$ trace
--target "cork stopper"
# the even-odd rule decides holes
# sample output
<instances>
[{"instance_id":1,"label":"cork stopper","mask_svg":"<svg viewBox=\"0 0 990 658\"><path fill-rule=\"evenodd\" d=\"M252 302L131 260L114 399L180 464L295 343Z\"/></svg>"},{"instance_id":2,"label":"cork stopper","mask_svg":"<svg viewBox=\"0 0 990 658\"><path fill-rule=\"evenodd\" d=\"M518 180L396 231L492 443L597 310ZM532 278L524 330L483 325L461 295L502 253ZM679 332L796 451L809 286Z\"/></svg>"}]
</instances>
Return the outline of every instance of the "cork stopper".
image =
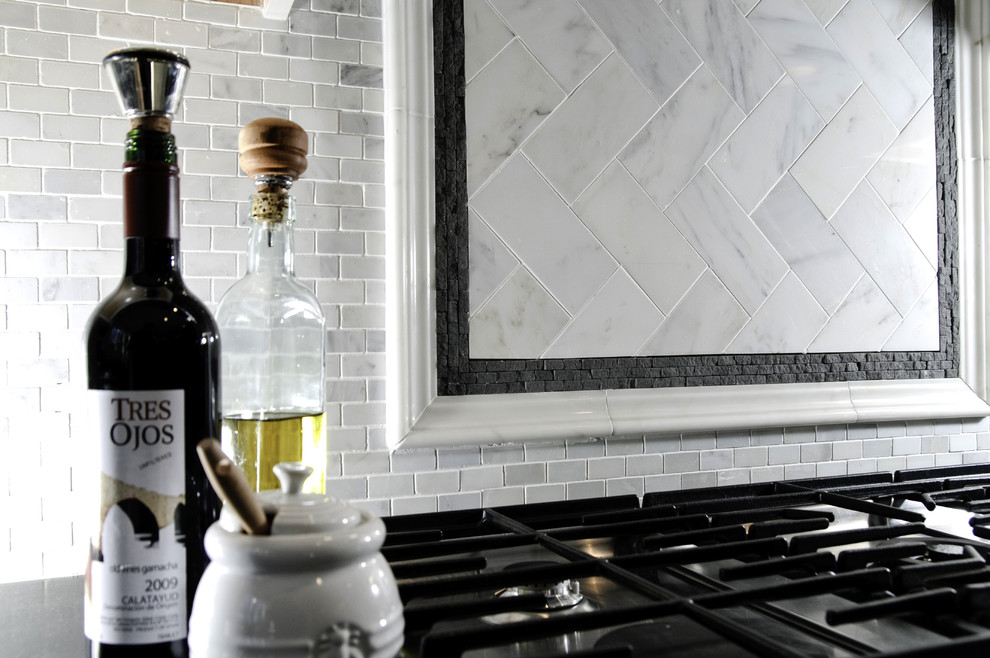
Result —
<instances>
[{"instance_id":1,"label":"cork stopper","mask_svg":"<svg viewBox=\"0 0 990 658\"><path fill-rule=\"evenodd\" d=\"M307 168L308 137L300 126L288 120L276 118L263 118L250 122L239 133L240 167L247 175L256 180L274 177L286 178L294 182Z\"/></svg>"}]
</instances>

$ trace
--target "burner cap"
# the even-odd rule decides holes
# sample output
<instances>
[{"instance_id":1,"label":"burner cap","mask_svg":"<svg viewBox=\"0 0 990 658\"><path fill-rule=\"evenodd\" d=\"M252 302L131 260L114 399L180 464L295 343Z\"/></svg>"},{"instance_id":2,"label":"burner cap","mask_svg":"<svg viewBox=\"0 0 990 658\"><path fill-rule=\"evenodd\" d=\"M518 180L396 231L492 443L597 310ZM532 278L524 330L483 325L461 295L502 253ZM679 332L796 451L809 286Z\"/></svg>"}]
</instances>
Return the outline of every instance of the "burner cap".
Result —
<instances>
[{"instance_id":1,"label":"burner cap","mask_svg":"<svg viewBox=\"0 0 990 658\"><path fill-rule=\"evenodd\" d=\"M533 582L532 584L507 587L495 593L496 598L508 597L532 594L543 594L545 601L545 610L558 610L571 608L582 602L584 598L580 591L580 585L578 581L570 579L560 581L544 582ZM558 564L550 561L529 561L508 565L503 571L509 571Z\"/></svg>"}]
</instances>

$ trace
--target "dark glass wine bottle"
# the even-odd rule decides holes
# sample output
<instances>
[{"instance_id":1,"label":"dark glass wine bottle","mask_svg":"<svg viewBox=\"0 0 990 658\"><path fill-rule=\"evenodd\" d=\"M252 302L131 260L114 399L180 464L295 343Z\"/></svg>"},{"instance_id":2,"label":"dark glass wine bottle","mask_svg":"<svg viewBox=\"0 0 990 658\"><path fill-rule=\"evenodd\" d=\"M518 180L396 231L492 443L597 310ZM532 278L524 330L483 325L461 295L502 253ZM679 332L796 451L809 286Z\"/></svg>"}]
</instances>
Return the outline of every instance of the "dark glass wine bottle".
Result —
<instances>
[{"instance_id":1,"label":"dark glass wine bottle","mask_svg":"<svg viewBox=\"0 0 990 658\"><path fill-rule=\"evenodd\" d=\"M124 276L116 289L100 303L89 322L86 340L90 412L100 466L100 512L90 540L85 593L85 629L93 656L187 656L186 635L195 589L208 561L203 546L204 531L218 516L219 504L194 450L200 439L219 435L219 334L211 313L184 287L179 268L179 181L175 141L171 131L171 117L177 107L188 62L177 54L149 49L129 49L109 54L103 63L114 82L132 127L126 136L123 176L125 256Z\"/></svg>"}]
</instances>

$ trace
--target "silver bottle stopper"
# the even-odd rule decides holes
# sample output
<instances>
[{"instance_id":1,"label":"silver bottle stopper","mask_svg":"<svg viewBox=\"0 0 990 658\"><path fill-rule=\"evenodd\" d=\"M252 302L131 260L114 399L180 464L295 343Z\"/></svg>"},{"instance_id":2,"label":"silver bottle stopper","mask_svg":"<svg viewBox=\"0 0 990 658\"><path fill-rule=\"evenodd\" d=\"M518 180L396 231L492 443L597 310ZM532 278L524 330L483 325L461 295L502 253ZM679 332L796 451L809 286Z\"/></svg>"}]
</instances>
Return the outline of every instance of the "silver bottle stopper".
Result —
<instances>
[{"instance_id":1,"label":"silver bottle stopper","mask_svg":"<svg viewBox=\"0 0 990 658\"><path fill-rule=\"evenodd\" d=\"M186 58L174 52L149 48L129 48L112 52L104 58L103 65L112 80L124 115L132 120L132 125L146 123L142 119L165 120L169 124L179 105L190 66Z\"/></svg>"}]
</instances>

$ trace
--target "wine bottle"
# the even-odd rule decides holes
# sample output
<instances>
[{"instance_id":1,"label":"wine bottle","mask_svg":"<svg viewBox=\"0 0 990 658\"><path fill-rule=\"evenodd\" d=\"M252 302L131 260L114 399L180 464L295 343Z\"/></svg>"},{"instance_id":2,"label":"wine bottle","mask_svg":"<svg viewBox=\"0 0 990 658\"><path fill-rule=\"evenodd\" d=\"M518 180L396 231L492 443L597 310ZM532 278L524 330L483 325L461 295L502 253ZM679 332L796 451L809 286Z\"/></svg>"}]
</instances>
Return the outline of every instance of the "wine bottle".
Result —
<instances>
[{"instance_id":1,"label":"wine bottle","mask_svg":"<svg viewBox=\"0 0 990 658\"><path fill-rule=\"evenodd\" d=\"M293 266L293 225L295 218L295 200L288 190L305 169L308 139L302 128L291 121L265 117L243 127L239 139L241 169L255 180L256 192L251 198L246 274L226 292L216 307L216 316L224 348L221 379L223 388L221 443L256 491L280 488L272 467L283 461L303 462L315 470L304 486L307 492L324 493L328 450L324 422L325 368L325 318L315 295L295 277Z\"/></svg>"},{"instance_id":2,"label":"wine bottle","mask_svg":"<svg viewBox=\"0 0 990 658\"><path fill-rule=\"evenodd\" d=\"M117 288L102 300L88 322L86 339L89 405L100 464L98 522L91 535L85 582L84 625L93 656L185 656L188 621L195 589L208 561L203 546L204 531L218 516L219 504L194 450L198 441L219 432L219 334L209 310L184 286L179 267L179 181L175 140L171 132L171 118L179 102L189 63L181 55L153 49L127 49L111 53L103 60L131 125L124 146L123 184L124 274Z\"/></svg>"}]
</instances>

